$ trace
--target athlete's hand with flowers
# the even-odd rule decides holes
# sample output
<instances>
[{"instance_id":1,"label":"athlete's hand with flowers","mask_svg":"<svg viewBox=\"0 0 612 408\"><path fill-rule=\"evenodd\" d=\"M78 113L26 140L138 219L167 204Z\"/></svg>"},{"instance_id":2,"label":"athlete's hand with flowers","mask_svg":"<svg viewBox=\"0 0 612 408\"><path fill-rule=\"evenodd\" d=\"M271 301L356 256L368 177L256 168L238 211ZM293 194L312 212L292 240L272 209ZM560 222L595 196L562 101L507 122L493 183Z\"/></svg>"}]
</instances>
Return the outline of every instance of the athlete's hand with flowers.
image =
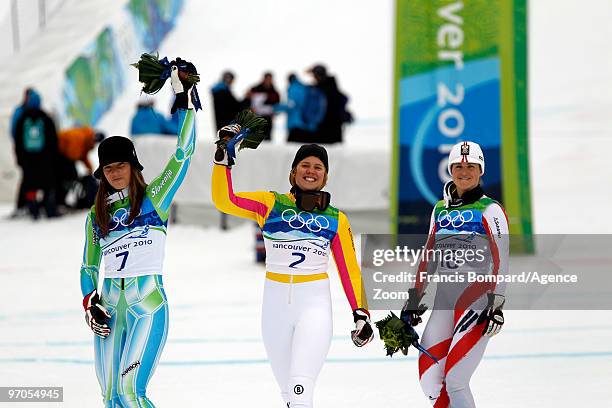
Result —
<instances>
[{"instance_id":1,"label":"athlete's hand with flowers","mask_svg":"<svg viewBox=\"0 0 612 408\"><path fill-rule=\"evenodd\" d=\"M191 63L180 58L177 58L170 63L170 77L171 85L175 94L175 100L170 112L173 114L179 109L185 110L190 109L201 109L201 104L195 86L194 78L198 78L196 82L200 80L195 66Z\"/></svg>"},{"instance_id":2,"label":"athlete's hand with flowers","mask_svg":"<svg viewBox=\"0 0 612 408\"><path fill-rule=\"evenodd\" d=\"M244 134L241 134L241 126L238 124L231 124L222 127L217 133L218 138L217 147L214 158L214 163L230 167L235 164L236 153L244 139Z\"/></svg>"},{"instance_id":3,"label":"athlete's hand with flowers","mask_svg":"<svg viewBox=\"0 0 612 408\"><path fill-rule=\"evenodd\" d=\"M357 347L361 347L373 340L374 335L370 320L370 315L369 311L363 308L358 308L353 311L354 322L356 326L355 330L351 331L351 337L353 342Z\"/></svg>"},{"instance_id":4,"label":"athlete's hand with flowers","mask_svg":"<svg viewBox=\"0 0 612 408\"><path fill-rule=\"evenodd\" d=\"M419 295L418 288L410 288L408 291L408 298L403 307L401 311L400 318L403 321L413 327L417 326L418 324L422 322L422 316L427 309L427 305L420 303L425 293Z\"/></svg>"}]
</instances>

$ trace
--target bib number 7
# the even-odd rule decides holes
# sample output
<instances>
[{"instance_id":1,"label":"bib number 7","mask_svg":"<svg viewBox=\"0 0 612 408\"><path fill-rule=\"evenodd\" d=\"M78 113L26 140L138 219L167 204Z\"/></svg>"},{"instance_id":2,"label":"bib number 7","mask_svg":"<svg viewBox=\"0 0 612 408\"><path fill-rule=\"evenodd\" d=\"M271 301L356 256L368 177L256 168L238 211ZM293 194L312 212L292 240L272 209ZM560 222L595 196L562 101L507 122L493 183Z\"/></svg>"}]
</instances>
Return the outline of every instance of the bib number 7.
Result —
<instances>
[{"instance_id":1,"label":"bib number 7","mask_svg":"<svg viewBox=\"0 0 612 408\"><path fill-rule=\"evenodd\" d=\"M119 271L123 270L126 264L127 259L129 254L129 251L126 251L116 254L116 258L123 257L121 264L118 270L117 268L117 271Z\"/></svg>"}]
</instances>

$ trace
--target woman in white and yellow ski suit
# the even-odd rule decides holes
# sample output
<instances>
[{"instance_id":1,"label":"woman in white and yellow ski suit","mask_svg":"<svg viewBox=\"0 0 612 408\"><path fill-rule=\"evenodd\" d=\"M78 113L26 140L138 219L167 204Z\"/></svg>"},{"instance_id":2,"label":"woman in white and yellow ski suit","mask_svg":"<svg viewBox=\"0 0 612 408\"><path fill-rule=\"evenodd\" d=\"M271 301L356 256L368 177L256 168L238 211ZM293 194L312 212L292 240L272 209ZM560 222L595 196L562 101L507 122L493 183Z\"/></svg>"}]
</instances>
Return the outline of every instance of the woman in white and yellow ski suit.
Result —
<instances>
[{"instance_id":1,"label":"woman in white and yellow ski suit","mask_svg":"<svg viewBox=\"0 0 612 408\"><path fill-rule=\"evenodd\" d=\"M233 193L231 171L227 163L227 153L224 160L215 162L212 180L212 196L217 209L229 214L256 221L262 230L266 249L266 271L262 316L262 329L264 344L283 398L288 407L295 408L312 407L314 385L328 351L332 335L332 315L327 267L330 250L334 256L341 281L357 326L351 336L358 347L370 342L372 335L360 270L357 261L350 227L346 216L336 208L329 206L329 194L321 191L327 180L328 159L326 149L317 145L305 145L299 149L290 171L291 193L262 192ZM318 201L317 208L309 208L308 200ZM234 133L240 132L234 127Z\"/></svg>"}]
</instances>

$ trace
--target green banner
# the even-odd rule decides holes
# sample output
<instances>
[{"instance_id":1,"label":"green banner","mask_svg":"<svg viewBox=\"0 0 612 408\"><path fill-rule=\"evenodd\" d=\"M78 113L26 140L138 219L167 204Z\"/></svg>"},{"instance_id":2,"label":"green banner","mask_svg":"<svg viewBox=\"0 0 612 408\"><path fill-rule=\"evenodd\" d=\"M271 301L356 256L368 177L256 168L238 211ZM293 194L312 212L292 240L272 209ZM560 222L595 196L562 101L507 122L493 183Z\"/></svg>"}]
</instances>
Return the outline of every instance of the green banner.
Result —
<instances>
[{"instance_id":1,"label":"green banner","mask_svg":"<svg viewBox=\"0 0 612 408\"><path fill-rule=\"evenodd\" d=\"M534 249L532 237L533 232L532 223L528 144L528 92L527 53L528 49L527 36L527 0L501 1L501 30L505 33L504 40L500 42L500 53L502 57L502 140L504 189L503 190L504 204L509 220L510 233L523 237L523 241L513 240L510 245L513 251L520 252L533 253Z\"/></svg>"},{"instance_id":2,"label":"green banner","mask_svg":"<svg viewBox=\"0 0 612 408\"><path fill-rule=\"evenodd\" d=\"M62 121L65 126L82 125L95 125L124 91L126 74L135 72L130 64L137 61L142 52L155 52L159 47L161 42L174 27L185 0L130 0L121 18L104 28L94 41L86 47L67 69L63 89L64 107ZM129 55L130 60L124 59ZM123 24L127 20L130 24Z\"/></svg>"}]
</instances>

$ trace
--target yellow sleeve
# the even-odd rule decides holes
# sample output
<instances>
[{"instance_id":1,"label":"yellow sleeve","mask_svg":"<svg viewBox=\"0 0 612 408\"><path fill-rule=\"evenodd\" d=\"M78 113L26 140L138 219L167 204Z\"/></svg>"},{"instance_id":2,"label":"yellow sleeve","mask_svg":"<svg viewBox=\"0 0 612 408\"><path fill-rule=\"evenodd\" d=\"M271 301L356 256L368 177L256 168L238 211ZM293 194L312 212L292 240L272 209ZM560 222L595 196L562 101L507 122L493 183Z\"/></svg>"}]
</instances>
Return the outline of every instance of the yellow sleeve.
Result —
<instances>
[{"instance_id":1,"label":"yellow sleeve","mask_svg":"<svg viewBox=\"0 0 612 408\"><path fill-rule=\"evenodd\" d=\"M360 268L357 260L353 238L349 222L344 213L339 212L338 227L337 233L332 241L331 248L335 260L342 285L352 310L359 308L368 308L367 301Z\"/></svg>"},{"instance_id":2,"label":"yellow sleeve","mask_svg":"<svg viewBox=\"0 0 612 408\"><path fill-rule=\"evenodd\" d=\"M263 227L264 223L273 207L275 200L274 193L262 191L254 192L246 192L234 193L233 190L230 168L215 163L213 170L212 177L212 198L215 205L218 210L228 214L256 221L260 227Z\"/></svg>"}]
</instances>

